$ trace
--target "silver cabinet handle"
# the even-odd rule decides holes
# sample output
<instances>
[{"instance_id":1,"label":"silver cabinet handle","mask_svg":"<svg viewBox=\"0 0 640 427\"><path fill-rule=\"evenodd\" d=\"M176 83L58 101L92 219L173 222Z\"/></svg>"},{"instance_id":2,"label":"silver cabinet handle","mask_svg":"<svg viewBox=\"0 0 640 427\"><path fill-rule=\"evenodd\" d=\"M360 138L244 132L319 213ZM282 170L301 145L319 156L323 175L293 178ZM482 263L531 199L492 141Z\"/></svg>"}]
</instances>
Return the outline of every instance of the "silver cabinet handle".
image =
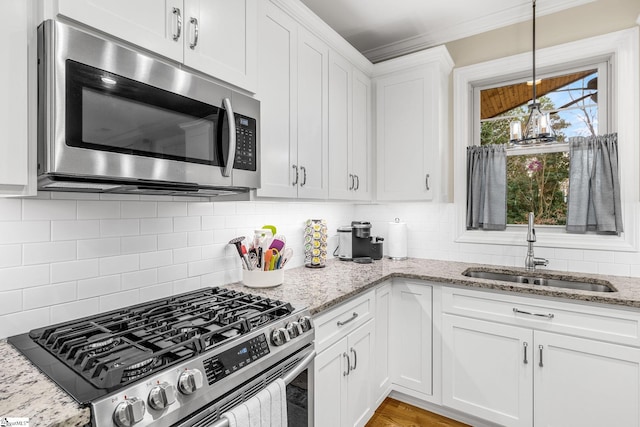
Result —
<instances>
[{"instance_id":1,"label":"silver cabinet handle","mask_svg":"<svg viewBox=\"0 0 640 427\"><path fill-rule=\"evenodd\" d=\"M528 344L527 342L523 342L523 349L524 357L523 362L524 364L528 364L527 355L527 350Z\"/></svg>"},{"instance_id":2,"label":"silver cabinet handle","mask_svg":"<svg viewBox=\"0 0 640 427\"><path fill-rule=\"evenodd\" d=\"M178 41L180 39L182 30L182 22L181 9L177 8L174 7L172 11L173 15L175 16L176 22L176 31L173 35L173 39L174 41Z\"/></svg>"},{"instance_id":3,"label":"silver cabinet handle","mask_svg":"<svg viewBox=\"0 0 640 427\"><path fill-rule=\"evenodd\" d=\"M190 43L190 47L193 51L194 50L198 43L198 35L199 29L198 22L197 18L191 17L189 22L193 25L194 29L194 39L192 43Z\"/></svg>"},{"instance_id":4,"label":"silver cabinet handle","mask_svg":"<svg viewBox=\"0 0 640 427\"><path fill-rule=\"evenodd\" d=\"M300 185L300 187L302 187L306 185L307 180L306 167L302 166L300 168L301 172L302 170L303 176L302 181Z\"/></svg>"},{"instance_id":5,"label":"silver cabinet handle","mask_svg":"<svg viewBox=\"0 0 640 427\"><path fill-rule=\"evenodd\" d=\"M229 131L229 152L228 152L226 165L221 174L225 177L230 177L233 169L236 153L236 135L235 118L230 99L225 97L223 100L223 104L227 114L227 118Z\"/></svg>"},{"instance_id":6,"label":"silver cabinet handle","mask_svg":"<svg viewBox=\"0 0 640 427\"><path fill-rule=\"evenodd\" d=\"M431 191L430 190L429 182L430 174L426 174L425 181L425 186L427 191Z\"/></svg>"},{"instance_id":7,"label":"silver cabinet handle","mask_svg":"<svg viewBox=\"0 0 640 427\"><path fill-rule=\"evenodd\" d=\"M348 189L349 190L353 190L355 186L355 181L354 176L353 174L349 174L350 185Z\"/></svg>"},{"instance_id":8,"label":"silver cabinet handle","mask_svg":"<svg viewBox=\"0 0 640 427\"><path fill-rule=\"evenodd\" d=\"M343 357L346 358L347 368L347 370L343 372L343 376L345 376L349 375L351 369L349 355L345 352L344 354L343 352Z\"/></svg>"},{"instance_id":9,"label":"silver cabinet handle","mask_svg":"<svg viewBox=\"0 0 640 427\"><path fill-rule=\"evenodd\" d=\"M337 326L343 326L349 323L354 320L358 317L358 313L357 312L353 312L352 316L348 319L345 321L339 321L337 322Z\"/></svg>"},{"instance_id":10,"label":"silver cabinet handle","mask_svg":"<svg viewBox=\"0 0 640 427\"><path fill-rule=\"evenodd\" d=\"M513 312L515 313L528 315L532 316L548 318L548 319L552 319L554 318L554 314L550 313L548 314L534 313L520 310L516 308L513 308Z\"/></svg>"},{"instance_id":11,"label":"silver cabinet handle","mask_svg":"<svg viewBox=\"0 0 640 427\"><path fill-rule=\"evenodd\" d=\"M359 189L359 176L357 175L355 175L356 183L355 191L358 191Z\"/></svg>"},{"instance_id":12,"label":"silver cabinet handle","mask_svg":"<svg viewBox=\"0 0 640 427\"><path fill-rule=\"evenodd\" d=\"M292 183L293 186L299 185L298 184L299 179L298 166L296 165L292 165L292 167L295 171L295 179Z\"/></svg>"},{"instance_id":13,"label":"silver cabinet handle","mask_svg":"<svg viewBox=\"0 0 640 427\"><path fill-rule=\"evenodd\" d=\"M543 367L543 345L539 345L539 367Z\"/></svg>"},{"instance_id":14,"label":"silver cabinet handle","mask_svg":"<svg viewBox=\"0 0 640 427\"><path fill-rule=\"evenodd\" d=\"M353 354L354 362L352 367L350 367L350 371L353 370L355 370L357 367L357 354L353 347L350 350L351 353Z\"/></svg>"}]
</instances>

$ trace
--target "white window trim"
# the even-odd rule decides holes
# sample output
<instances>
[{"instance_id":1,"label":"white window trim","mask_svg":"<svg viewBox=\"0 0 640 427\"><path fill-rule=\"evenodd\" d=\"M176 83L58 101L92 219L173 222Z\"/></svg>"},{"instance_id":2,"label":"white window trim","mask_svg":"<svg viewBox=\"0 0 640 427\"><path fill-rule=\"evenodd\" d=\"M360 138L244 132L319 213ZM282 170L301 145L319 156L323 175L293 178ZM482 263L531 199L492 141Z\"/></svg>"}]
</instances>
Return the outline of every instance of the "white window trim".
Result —
<instances>
[{"instance_id":1,"label":"white window trim","mask_svg":"<svg viewBox=\"0 0 640 427\"><path fill-rule=\"evenodd\" d=\"M640 159L639 155L640 135L639 119L640 115L639 42L639 29L635 27L629 29L542 49L536 51L536 64L541 69L552 69L566 64L610 56L613 68L610 78L612 79L611 106L612 111L611 132L617 132L619 143L619 168L621 172L621 194L623 210L623 221L625 232L618 236L569 234L555 227L536 226L537 246L543 247L621 251L638 251L638 207L640 183ZM453 119L454 188L456 212L455 241L459 243L470 243L516 245L525 245L524 226L509 226L506 231L467 230L465 225L466 219L466 147L472 144L474 121L473 116L474 86L495 79L509 69L509 74L526 73L531 70L530 52L455 69L453 75Z\"/></svg>"}]
</instances>

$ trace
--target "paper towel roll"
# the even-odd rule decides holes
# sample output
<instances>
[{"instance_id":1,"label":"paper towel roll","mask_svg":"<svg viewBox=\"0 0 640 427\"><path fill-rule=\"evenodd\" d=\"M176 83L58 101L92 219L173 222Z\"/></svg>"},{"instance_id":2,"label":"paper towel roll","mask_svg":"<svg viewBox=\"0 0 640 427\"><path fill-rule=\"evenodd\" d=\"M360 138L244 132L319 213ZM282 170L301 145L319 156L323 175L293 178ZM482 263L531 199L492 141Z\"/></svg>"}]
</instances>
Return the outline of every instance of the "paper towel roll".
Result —
<instances>
[{"instance_id":1,"label":"paper towel roll","mask_svg":"<svg viewBox=\"0 0 640 427\"><path fill-rule=\"evenodd\" d=\"M388 257L394 260L402 260L407 259L407 223L401 222L397 217L394 222L389 222L387 238L385 243L387 247L387 253Z\"/></svg>"}]
</instances>

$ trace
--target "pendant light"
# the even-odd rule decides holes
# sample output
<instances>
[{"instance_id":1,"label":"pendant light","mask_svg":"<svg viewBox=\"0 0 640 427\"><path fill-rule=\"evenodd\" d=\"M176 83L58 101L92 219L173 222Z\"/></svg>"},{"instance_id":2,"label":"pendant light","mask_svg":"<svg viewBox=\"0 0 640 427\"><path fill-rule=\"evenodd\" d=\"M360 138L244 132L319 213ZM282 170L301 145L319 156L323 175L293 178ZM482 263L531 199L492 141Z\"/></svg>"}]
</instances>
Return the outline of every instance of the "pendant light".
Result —
<instances>
[{"instance_id":1,"label":"pendant light","mask_svg":"<svg viewBox=\"0 0 640 427\"><path fill-rule=\"evenodd\" d=\"M557 139L551 125L549 113L543 113L540 108L541 106L537 99L537 91L536 85L540 82L536 80L536 33L535 16L536 0L532 0L533 20L533 43L532 56L533 60L532 101L528 106L529 110L529 115L523 132L522 126L520 121L516 120L510 123L510 144L514 146L528 146L554 143Z\"/></svg>"}]
</instances>

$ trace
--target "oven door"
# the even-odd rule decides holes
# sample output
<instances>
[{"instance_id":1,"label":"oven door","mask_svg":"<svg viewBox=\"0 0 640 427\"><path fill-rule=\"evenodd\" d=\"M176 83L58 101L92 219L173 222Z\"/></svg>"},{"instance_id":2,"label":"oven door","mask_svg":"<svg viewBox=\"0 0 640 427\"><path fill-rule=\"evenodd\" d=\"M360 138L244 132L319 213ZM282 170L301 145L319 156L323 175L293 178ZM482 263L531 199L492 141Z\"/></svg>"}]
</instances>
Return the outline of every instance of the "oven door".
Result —
<instances>
[{"instance_id":1,"label":"oven door","mask_svg":"<svg viewBox=\"0 0 640 427\"><path fill-rule=\"evenodd\" d=\"M244 402L257 394L275 379L282 378L287 385L287 415L289 427L313 427L313 397L314 381L313 376L314 369L313 364L316 354L312 343L295 354L282 360L256 377L242 385L227 395L215 400L208 407L177 424L181 427L229 427L228 420L219 418L225 412Z\"/></svg>"}]
</instances>

